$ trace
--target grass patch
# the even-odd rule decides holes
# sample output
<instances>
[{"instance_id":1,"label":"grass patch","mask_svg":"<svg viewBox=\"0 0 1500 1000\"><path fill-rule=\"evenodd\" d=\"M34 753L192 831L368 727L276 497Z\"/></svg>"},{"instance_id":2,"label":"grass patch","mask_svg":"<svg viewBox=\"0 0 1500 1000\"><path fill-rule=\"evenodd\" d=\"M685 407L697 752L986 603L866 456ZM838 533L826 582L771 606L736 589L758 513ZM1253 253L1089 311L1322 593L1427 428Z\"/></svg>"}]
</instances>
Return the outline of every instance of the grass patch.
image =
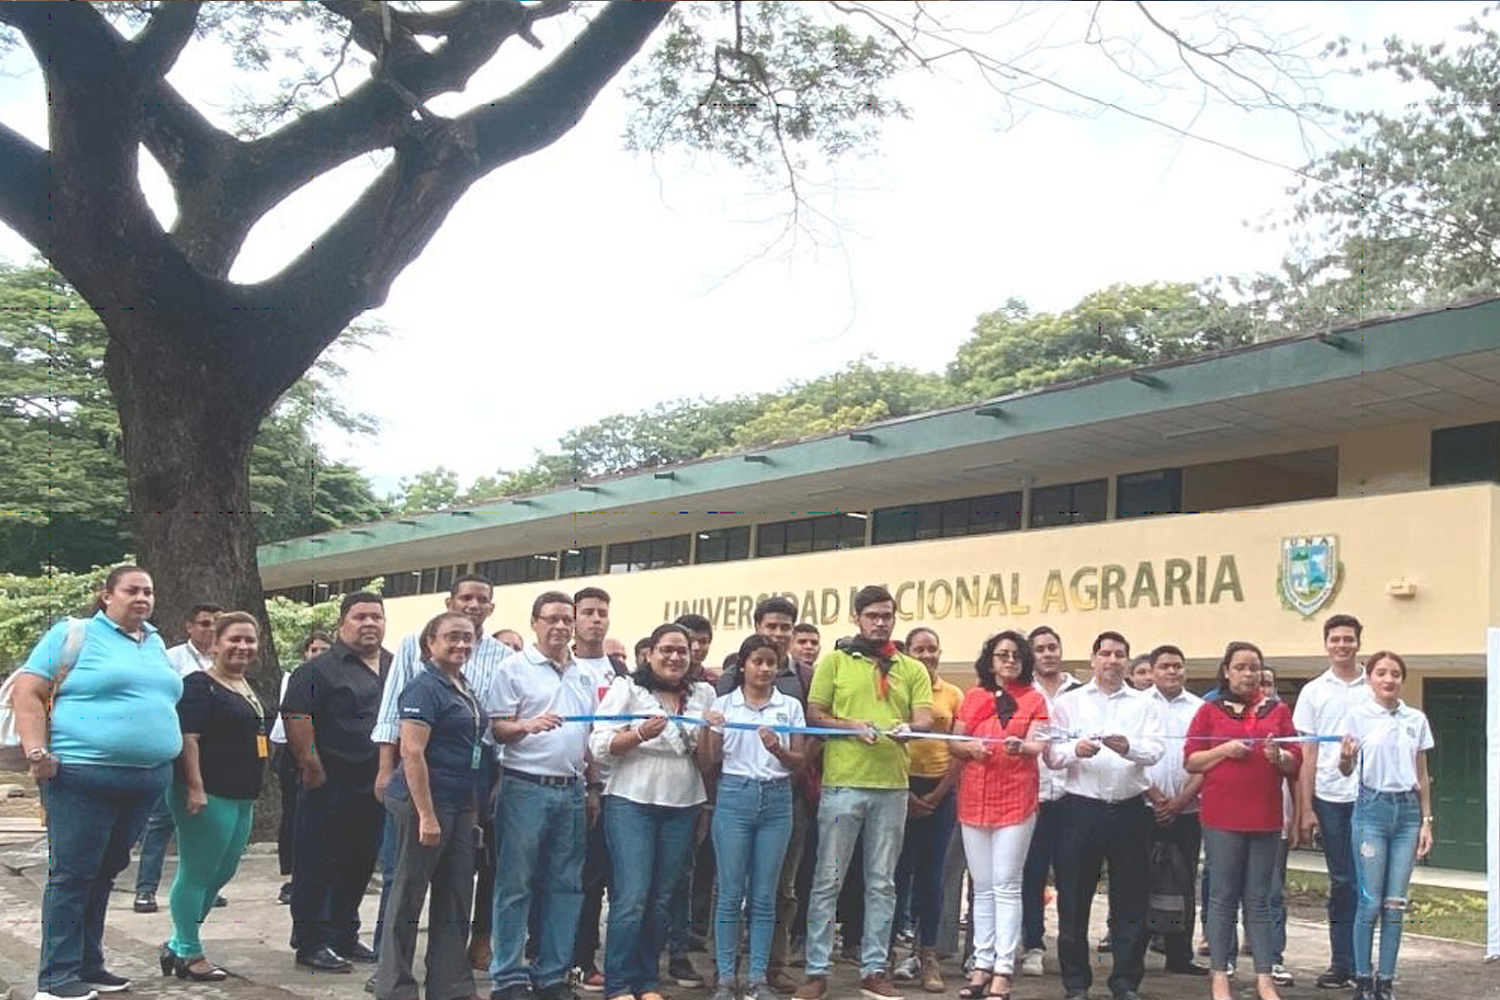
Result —
<instances>
[{"instance_id":1,"label":"grass patch","mask_svg":"<svg viewBox=\"0 0 1500 1000\"><path fill-rule=\"evenodd\" d=\"M1410 901L1405 923L1406 931L1481 945L1485 944L1487 932L1487 909L1485 893L1413 884L1410 888ZM1327 877L1323 873L1291 870L1287 874L1287 905L1298 916L1320 919L1326 917Z\"/></svg>"}]
</instances>

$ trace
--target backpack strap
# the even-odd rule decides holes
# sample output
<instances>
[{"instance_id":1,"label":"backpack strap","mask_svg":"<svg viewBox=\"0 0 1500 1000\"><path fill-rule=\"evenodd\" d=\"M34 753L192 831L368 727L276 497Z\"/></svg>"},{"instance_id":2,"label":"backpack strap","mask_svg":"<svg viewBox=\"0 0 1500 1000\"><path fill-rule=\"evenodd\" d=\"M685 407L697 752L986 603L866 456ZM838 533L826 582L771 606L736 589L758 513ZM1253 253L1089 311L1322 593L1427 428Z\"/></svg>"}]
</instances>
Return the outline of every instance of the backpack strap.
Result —
<instances>
[{"instance_id":1,"label":"backpack strap","mask_svg":"<svg viewBox=\"0 0 1500 1000\"><path fill-rule=\"evenodd\" d=\"M62 683L77 661L86 639L86 632L89 621L87 618L70 617L67 633L60 655L58 668L52 682L51 700L55 701Z\"/></svg>"}]
</instances>

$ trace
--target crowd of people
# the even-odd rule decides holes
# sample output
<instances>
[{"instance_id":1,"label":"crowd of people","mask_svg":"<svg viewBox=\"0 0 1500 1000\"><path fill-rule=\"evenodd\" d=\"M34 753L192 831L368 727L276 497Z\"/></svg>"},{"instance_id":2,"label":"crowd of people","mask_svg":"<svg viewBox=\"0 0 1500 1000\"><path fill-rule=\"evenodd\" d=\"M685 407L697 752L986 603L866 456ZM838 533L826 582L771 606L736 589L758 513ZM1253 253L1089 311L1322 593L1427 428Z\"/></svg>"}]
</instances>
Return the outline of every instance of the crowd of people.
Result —
<instances>
[{"instance_id":1,"label":"crowd of people","mask_svg":"<svg viewBox=\"0 0 1500 1000\"><path fill-rule=\"evenodd\" d=\"M923 625L896 641L897 602L879 585L856 592L853 633L828 647L789 599L771 596L754 609L755 633L719 665L711 664L712 625L694 614L660 626L635 646L635 663L609 634L610 595L599 587L536 596L528 642L515 630L486 631L494 588L478 575L455 580L442 613L387 652L383 599L365 591L344 596L335 636L310 636L277 697L249 682L264 640L251 614L194 605L185 644L168 651L152 623L154 585L147 571L128 565L111 572L92 617L58 622L35 647L14 684L13 709L25 754L43 791L51 849L37 995L42 1000L86 1000L130 986L106 968L102 939L110 891L147 829L135 908L152 907L166 839L175 831L179 858L168 898L174 934L160 949L162 974L200 982L224 979L199 936L240 862L267 769L282 780L281 860L296 963L321 974L367 965L376 1000L464 1000L476 995L475 969L488 970L494 1000L570 1000L579 989L615 999L661 1000L664 977L686 987L706 984L689 960L695 929L711 939L715 1000L824 999L839 939L868 1000L899 1000L901 979L946 993L939 953L964 953L961 998L1008 997L1016 975L1044 976L1046 887L1057 890L1056 966L1066 1000L1089 997L1096 966L1088 930L1100 874L1108 876L1108 991L1117 1000L1138 998L1150 949L1163 952L1166 973L1203 977L1212 1000L1229 998L1242 925L1260 1000L1286 986L1284 881L1288 846L1319 834L1329 873L1329 963L1317 986L1354 989L1357 1000L1391 1000L1412 865L1431 848L1427 718L1401 700L1405 661L1385 650L1360 663L1361 623L1336 614L1322 628L1330 667L1307 684L1290 712L1258 647L1232 641L1205 698L1188 692L1183 650L1163 643L1133 662L1126 636L1105 630L1091 640L1087 681L1063 671L1062 637L1047 625L992 635L977 653L968 690L940 676L941 638ZM358 906L378 864L382 870L379 920L366 946ZM413 970L423 907L429 924L421 981ZM966 905L970 941L946 941ZM799 943L806 966L800 983L789 972ZM1200 898L1205 941L1193 955Z\"/></svg>"}]
</instances>

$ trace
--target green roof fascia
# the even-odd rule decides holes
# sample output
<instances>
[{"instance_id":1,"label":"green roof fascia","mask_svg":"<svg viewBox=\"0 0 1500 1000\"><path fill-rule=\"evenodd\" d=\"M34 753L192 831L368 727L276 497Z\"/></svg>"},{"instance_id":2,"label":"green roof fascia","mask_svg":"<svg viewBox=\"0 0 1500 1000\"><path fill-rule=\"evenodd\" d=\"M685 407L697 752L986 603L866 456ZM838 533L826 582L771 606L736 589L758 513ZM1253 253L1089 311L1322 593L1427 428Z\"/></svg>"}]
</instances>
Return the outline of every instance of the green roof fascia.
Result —
<instances>
[{"instance_id":1,"label":"green roof fascia","mask_svg":"<svg viewBox=\"0 0 1500 1000\"><path fill-rule=\"evenodd\" d=\"M771 480L825 473L840 468L895 461L937 452L1209 403L1298 388L1500 347L1500 298L1472 305L1409 315L1323 335L1275 341L1205 357L1102 376L1079 385L1045 388L977 404L898 419L847 432L811 440L759 448L671 467L672 477L661 476L665 467L631 473L578 486L451 511L375 523L260 546L260 565L273 566L535 521L556 516L657 503L672 511L674 498L725 493Z\"/></svg>"}]
</instances>

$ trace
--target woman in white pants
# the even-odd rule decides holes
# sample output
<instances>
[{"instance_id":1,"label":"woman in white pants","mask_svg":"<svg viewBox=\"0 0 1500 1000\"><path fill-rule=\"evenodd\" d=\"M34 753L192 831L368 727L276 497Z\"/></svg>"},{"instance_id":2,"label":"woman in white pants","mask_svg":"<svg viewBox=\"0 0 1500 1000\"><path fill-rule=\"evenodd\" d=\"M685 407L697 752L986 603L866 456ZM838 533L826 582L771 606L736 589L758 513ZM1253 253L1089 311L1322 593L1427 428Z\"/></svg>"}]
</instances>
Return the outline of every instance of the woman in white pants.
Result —
<instances>
[{"instance_id":1,"label":"woman in white pants","mask_svg":"<svg viewBox=\"0 0 1500 1000\"><path fill-rule=\"evenodd\" d=\"M1009 999L1016 951L1020 940L1022 875L1038 808L1038 757L1043 750L1038 731L1048 723L1045 699L1032 687L1033 656L1030 644L1019 632L1003 631L986 641L975 664L978 686L968 691L956 717L954 733L977 738L953 744L953 754L965 761L959 778L958 817L973 888L974 970L967 985L958 994L965 1000L988 996Z\"/></svg>"}]
</instances>

